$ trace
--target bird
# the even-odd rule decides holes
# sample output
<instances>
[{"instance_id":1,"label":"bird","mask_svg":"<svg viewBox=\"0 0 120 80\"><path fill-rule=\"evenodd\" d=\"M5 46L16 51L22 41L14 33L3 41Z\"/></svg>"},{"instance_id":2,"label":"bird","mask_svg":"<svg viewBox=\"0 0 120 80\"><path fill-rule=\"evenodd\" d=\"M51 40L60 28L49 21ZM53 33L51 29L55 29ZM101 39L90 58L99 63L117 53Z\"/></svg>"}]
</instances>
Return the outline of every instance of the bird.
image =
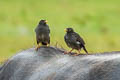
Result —
<instances>
[{"instance_id":1,"label":"bird","mask_svg":"<svg viewBox=\"0 0 120 80\"><path fill-rule=\"evenodd\" d=\"M37 51L39 47L40 49L40 45L47 46L50 44L50 30L48 25L47 24L47 20L40 20L40 21L38 25L35 29L36 37L37 45L36 49Z\"/></svg>"},{"instance_id":2,"label":"bird","mask_svg":"<svg viewBox=\"0 0 120 80\"><path fill-rule=\"evenodd\" d=\"M82 37L80 37L80 35L78 33L74 32L73 28L67 28L65 29L66 35L65 33L64 39L68 47L72 48L73 49L68 52L65 52L65 54L71 53L74 49L78 51L79 52L75 55L79 55L80 53L81 48L83 48L83 49L88 55L88 52L86 48L85 47L85 43Z\"/></svg>"}]
</instances>

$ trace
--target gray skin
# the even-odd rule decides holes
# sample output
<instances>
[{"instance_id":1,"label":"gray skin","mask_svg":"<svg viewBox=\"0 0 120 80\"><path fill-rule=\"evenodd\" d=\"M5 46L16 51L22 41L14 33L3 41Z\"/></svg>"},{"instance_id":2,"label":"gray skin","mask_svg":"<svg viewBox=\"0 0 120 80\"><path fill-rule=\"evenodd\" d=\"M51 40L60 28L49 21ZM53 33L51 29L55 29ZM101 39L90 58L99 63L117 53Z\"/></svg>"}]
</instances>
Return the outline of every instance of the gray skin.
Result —
<instances>
[{"instance_id":1,"label":"gray skin","mask_svg":"<svg viewBox=\"0 0 120 80\"><path fill-rule=\"evenodd\" d=\"M37 50L39 51L35 51L34 47L20 52L15 55L6 61L0 68L0 80L120 80L120 52L114 52L104 53L100 54L100 53L97 54L73 56L69 55L64 55L64 51L60 49L52 47L42 47Z\"/></svg>"}]
</instances>

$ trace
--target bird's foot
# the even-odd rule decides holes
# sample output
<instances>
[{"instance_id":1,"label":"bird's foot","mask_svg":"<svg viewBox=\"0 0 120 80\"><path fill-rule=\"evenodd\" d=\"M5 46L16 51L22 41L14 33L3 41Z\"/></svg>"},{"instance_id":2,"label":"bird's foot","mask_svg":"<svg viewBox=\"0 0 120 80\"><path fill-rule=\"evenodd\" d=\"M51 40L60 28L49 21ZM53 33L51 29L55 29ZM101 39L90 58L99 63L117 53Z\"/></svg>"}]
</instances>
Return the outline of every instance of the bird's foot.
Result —
<instances>
[{"instance_id":1,"label":"bird's foot","mask_svg":"<svg viewBox=\"0 0 120 80\"><path fill-rule=\"evenodd\" d=\"M75 49L73 49L68 52L64 52L64 54L69 54Z\"/></svg>"},{"instance_id":2,"label":"bird's foot","mask_svg":"<svg viewBox=\"0 0 120 80\"><path fill-rule=\"evenodd\" d=\"M38 48L36 46L35 50L38 51Z\"/></svg>"},{"instance_id":3,"label":"bird's foot","mask_svg":"<svg viewBox=\"0 0 120 80\"><path fill-rule=\"evenodd\" d=\"M36 52L40 47L39 45L35 48Z\"/></svg>"},{"instance_id":4,"label":"bird's foot","mask_svg":"<svg viewBox=\"0 0 120 80\"><path fill-rule=\"evenodd\" d=\"M80 55L80 50L79 52L78 50L79 53L75 52L73 55L73 56L77 56Z\"/></svg>"},{"instance_id":5,"label":"bird's foot","mask_svg":"<svg viewBox=\"0 0 120 80\"><path fill-rule=\"evenodd\" d=\"M71 55L73 56L78 56L80 54L77 53L75 54Z\"/></svg>"},{"instance_id":6,"label":"bird's foot","mask_svg":"<svg viewBox=\"0 0 120 80\"><path fill-rule=\"evenodd\" d=\"M47 44L47 47L50 47L50 44Z\"/></svg>"},{"instance_id":7,"label":"bird's foot","mask_svg":"<svg viewBox=\"0 0 120 80\"><path fill-rule=\"evenodd\" d=\"M68 54L70 52L65 51L64 54Z\"/></svg>"}]
</instances>

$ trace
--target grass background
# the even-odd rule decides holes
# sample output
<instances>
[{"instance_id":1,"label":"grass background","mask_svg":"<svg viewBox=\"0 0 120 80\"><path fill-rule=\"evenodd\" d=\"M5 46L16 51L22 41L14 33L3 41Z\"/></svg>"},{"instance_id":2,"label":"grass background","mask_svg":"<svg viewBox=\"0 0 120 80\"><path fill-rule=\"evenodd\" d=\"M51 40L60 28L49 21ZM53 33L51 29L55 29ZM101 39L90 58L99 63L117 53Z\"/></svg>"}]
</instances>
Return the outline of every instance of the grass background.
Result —
<instances>
[{"instance_id":1,"label":"grass background","mask_svg":"<svg viewBox=\"0 0 120 80\"><path fill-rule=\"evenodd\" d=\"M47 20L51 30L51 45L55 45L57 41L59 43L58 44L64 47L65 49L70 50L66 45L64 42L64 38L63 37L65 33L63 28L70 27L71 27L75 29L75 31L79 33L84 39L86 43L86 47L90 53L91 52L118 51L120 50L120 44L119 46L120 38L120 0L0 0L0 62L15 54L15 53L28 48L35 46L36 43L35 38L35 34L34 30L40 20L41 19L45 19Z\"/></svg>"}]
</instances>

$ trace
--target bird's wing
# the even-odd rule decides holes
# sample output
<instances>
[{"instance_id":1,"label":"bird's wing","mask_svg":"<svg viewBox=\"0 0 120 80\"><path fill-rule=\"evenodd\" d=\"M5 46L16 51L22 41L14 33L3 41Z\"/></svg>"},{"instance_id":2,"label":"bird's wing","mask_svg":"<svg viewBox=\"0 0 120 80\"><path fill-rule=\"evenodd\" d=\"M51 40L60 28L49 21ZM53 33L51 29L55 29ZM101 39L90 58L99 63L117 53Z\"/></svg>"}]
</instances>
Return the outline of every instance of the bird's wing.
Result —
<instances>
[{"instance_id":1,"label":"bird's wing","mask_svg":"<svg viewBox=\"0 0 120 80\"><path fill-rule=\"evenodd\" d=\"M50 34L50 30L48 25L46 25L47 26L47 30Z\"/></svg>"},{"instance_id":2,"label":"bird's wing","mask_svg":"<svg viewBox=\"0 0 120 80\"><path fill-rule=\"evenodd\" d=\"M50 35L50 29L48 28L47 30Z\"/></svg>"},{"instance_id":3,"label":"bird's wing","mask_svg":"<svg viewBox=\"0 0 120 80\"><path fill-rule=\"evenodd\" d=\"M76 40L78 44L83 44L84 46L85 43L83 39L82 39L78 33L73 33L74 37L75 35L75 40Z\"/></svg>"}]
</instances>

